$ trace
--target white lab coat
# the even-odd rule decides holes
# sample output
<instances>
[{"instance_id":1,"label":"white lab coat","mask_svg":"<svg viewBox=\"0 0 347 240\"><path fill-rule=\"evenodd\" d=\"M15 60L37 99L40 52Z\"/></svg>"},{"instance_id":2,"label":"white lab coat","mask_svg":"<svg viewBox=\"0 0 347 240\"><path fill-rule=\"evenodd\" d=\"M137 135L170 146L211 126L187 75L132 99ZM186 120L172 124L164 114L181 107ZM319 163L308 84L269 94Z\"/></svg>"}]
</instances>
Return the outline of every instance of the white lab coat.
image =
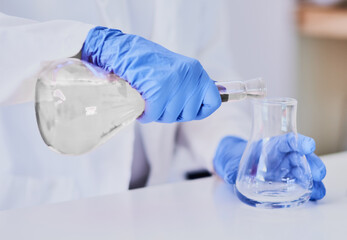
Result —
<instances>
[{"instance_id":1,"label":"white lab coat","mask_svg":"<svg viewBox=\"0 0 347 240\"><path fill-rule=\"evenodd\" d=\"M5 209L35 205L114 193L128 190L132 161L147 159L151 167L150 172L149 185L158 184L180 179L186 170L204 166L212 170L212 159L219 140L224 136L230 134L247 137L249 132L250 123L247 109L240 103L235 104L231 103L226 104L210 117L204 120L177 124L140 124L136 122L121 131L106 143L90 153L76 157L60 155L48 149L40 137L36 123L33 100L36 75L40 68L40 62L73 56L80 51L88 31L96 25L101 25L120 29L127 33L139 34L172 50L199 59L211 77L217 80L238 79L237 75L233 72L232 54L229 50L228 41L228 10L229 4L227 0L209 1L193 1L173 0L167 1L143 0L79 0L71 1L65 0L53 1L31 0L0 0L0 30L0 209Z\"/></svg>"}]
</instances>

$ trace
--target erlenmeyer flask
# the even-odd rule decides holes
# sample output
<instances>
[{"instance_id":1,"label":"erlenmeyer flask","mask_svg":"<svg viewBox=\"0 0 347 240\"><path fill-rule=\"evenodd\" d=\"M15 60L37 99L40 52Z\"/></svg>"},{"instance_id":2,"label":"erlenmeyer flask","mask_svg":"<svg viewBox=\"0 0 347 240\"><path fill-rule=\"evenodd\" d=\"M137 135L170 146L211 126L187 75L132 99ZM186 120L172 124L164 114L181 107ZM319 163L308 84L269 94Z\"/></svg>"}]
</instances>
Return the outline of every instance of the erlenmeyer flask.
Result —
<instances>
[{"instance_id":1,"label":"erlenmeyer flask","mask_svg":"<svg viewBox=\"0 0 347 240\"><path fill-rule=\"evenodd\" d=\"M75 155L86 153L107 140L123 127L129 124L141 115L145 108L145 102L139 93L124 80L113 74L108 73L96 66L84 61L72 58L68 58L47 63L39 75L36 86L35 99L35 107L38 126L42 137L46 144L52 149L61 153ZM266 89L262 80L259 78L246 81L235 81L219 83L217 85L223 102L245 99L248 96L256 97L265 95Z\"/></svg>"},{"instance_id":2,"label":"erlenmeyer flask","mask_svg":"<svg viewBox=\"0 0 347 240\"><path fill-rule=\"evenodd\" d=\"M253 122L251 138L248 142L240 163L236 184L237 196L244 202L253 206L269 208L279 208L297 206L309 200L313 185L311 172L305 156L298 153L297 148L296 111L297 101L291 98L275 98L269 99L253 100Z\"/></svg>"}]
</instances>

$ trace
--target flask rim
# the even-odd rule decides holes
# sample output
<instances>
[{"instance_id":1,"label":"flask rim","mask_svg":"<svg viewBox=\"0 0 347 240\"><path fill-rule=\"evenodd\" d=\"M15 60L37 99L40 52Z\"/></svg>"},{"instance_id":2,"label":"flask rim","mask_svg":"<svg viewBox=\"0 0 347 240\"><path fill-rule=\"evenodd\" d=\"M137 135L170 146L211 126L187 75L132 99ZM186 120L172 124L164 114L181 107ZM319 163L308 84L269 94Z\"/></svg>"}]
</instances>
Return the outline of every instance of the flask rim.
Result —
<instances>
[{"instance_id":1,"label":"flask rim","mask_svg":"<svg viewBox=\"0 0 347 240\"><path fill-rule=\"evenodd\" d=\"M287 97L265 97L267 98L262 98L252 99L251 101L256 104L269 105L280 105L293 106L297 105L297 100L293 98Z\"/></svg>"}]
</instances>

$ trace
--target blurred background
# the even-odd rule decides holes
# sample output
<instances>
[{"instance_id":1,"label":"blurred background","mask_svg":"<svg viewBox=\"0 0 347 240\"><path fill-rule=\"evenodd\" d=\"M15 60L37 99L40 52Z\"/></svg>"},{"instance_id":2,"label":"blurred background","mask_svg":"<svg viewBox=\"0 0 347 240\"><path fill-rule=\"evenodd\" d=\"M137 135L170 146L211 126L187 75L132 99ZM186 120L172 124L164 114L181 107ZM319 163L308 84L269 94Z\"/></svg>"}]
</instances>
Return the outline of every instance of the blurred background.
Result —
<instances>
[{"instance_id":1,"label":"blurred background","mask_svg":"<svg viewBox=\"0 0 347 240\"><path fill-rule=\"evenodd\" d=\"M298 65L298 77L297 75L299 108L298 109L298 127L301 132L315 138L317 143L317 153L324 154L345 150L347 150L347 97L346 93L347 85L347 70L346 66L347 50L347 14L346 1L330 0L313 0L311 1L300 1L297 8L298 56L297 67Z\"/></svg>"}]
</instances>

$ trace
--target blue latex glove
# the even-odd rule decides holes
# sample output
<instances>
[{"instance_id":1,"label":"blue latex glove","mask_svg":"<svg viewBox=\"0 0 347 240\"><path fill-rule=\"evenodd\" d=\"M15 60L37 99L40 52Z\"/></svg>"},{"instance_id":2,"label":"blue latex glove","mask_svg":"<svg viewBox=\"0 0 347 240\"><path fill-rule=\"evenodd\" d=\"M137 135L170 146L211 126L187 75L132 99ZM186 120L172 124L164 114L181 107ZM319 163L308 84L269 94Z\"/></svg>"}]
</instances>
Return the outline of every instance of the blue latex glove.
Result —
<instances>
[{"instance_id":1,"label":"blue latex glove","mask_svg":"<svg viewBox=\"0 0 347 240\"><path fill-rule=\"evenodd\" d=\"M203 119L210 115L220 106L221 102L220 96L217 88L201 65L197 60L174 53L159 45L136 35L125 34L118 30L101 27L96 27L90 31L84 43L82 50L82 60L90 62L108 71L116 74L130 83L130 85L139 91L146 102L144 114L138 119L144 123L155 121L169 123Z\"/></svg>"},{"instance_id":2,"label":"blue latex glove","mask_svg":"<svg viewBox=\"0 0 347 240\"><path fill-rule=\"evenodd\" d=\"M313 139L299 134L297 144L294 144L294 135L290 134L287 134L282 136L272 138L267 143L266 149L270 149L271 153L268 156L272 156L267 164L267 168L277 169L281 169L281 164L288 164L292 167L287 166L284 168L292 170L283 173L282 171L268 171L272 174L266 177L268 180L282 178L281 174L292 174L296 175L300 169L295 167L298 154L305 155L310 167L313 179L313 189L310 200L318 200L324 198L326 191L322 181L326 174L326 170L325 166L319 157L314 154L315 147L315 143ZM226 183L233 184L237 181L236 180L239 163L248 142L243 139L233 136L229 136L222 139L218 147L213 161L215 170L218 175L223 178ZM252 151L259 156L253 156L257 159L260 155L262 141L259 141L253 146L260 151ZM278 159L284 159L289 157L288 161L279 162ZM274 148L271 146L277 146Z\"/></svg>"}]
</instances>

